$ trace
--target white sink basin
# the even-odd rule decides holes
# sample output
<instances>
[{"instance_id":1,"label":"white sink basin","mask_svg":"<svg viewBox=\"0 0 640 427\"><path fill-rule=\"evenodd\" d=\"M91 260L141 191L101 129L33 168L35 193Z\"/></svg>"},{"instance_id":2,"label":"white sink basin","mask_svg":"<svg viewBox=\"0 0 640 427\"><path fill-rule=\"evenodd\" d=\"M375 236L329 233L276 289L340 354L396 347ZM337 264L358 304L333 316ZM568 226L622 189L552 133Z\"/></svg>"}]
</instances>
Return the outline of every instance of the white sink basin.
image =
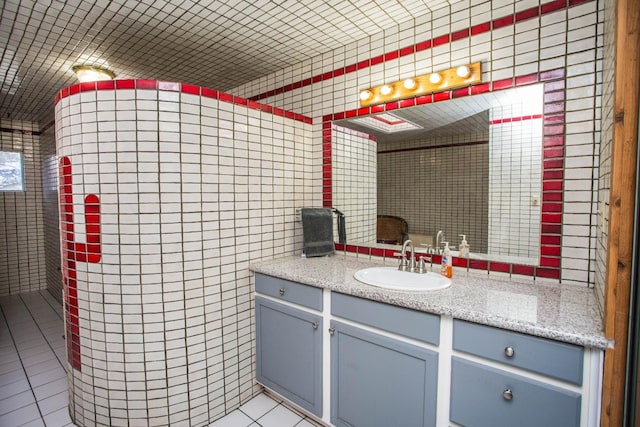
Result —
<instances>
[{"instance_id":1,"label":"white sink basin","mask_svg":"<svg viewBox=\"0 0 640 427\"><path fill-rule=\"evenodd\" d=\"M404 271L400 271L397 267L372 267L359 270L354 274L354 278L359 281L367 284L392 290L413 291L424 291L445 289L451 285L451 280L436 273L431 272L423 273L413 273Z\"/></svg>"}]
</instances>

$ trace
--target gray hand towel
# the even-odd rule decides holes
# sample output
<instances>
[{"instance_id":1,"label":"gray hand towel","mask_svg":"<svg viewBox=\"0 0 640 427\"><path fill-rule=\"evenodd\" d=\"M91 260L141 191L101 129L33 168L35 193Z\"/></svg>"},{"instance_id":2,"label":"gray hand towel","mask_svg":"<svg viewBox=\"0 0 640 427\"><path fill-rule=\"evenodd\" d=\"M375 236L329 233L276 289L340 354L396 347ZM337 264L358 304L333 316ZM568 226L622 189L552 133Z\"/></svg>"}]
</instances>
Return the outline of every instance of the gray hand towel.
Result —
<instances>
[{"instance_id":1,"label":"gray hand towel","mask_svg":"<svg viewBox=\"0 0 640 427\"><path fill-rule=\"evenodd\" d=\"M301 211L303 230L303 240L304 252L306 257L315 257L329 255L335 253L335 248L333 234L333 217L331 209L327 208L302 208Z\"/></svg>"}]
</instances>

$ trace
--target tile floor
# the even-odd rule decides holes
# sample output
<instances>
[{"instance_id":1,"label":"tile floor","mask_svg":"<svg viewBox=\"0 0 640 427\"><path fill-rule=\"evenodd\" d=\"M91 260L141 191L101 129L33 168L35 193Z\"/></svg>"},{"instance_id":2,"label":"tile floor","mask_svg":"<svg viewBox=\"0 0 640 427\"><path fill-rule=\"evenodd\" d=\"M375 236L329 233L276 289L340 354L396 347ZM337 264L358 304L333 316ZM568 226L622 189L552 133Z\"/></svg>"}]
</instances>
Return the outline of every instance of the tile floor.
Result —
<instances>
[{"instance_id":1,"label":"tile floor","mask_svg":"<svg viewBox=\"0 0 640 427\"><path fill-rule=\"evenodd\" d=\"M46 291L39 291L0 298L0 426L5 427L58 427L73 426L68 413L65 345L63 337L63 327L62 306ZM298 412L291 410L276 397L265 394L260 394L233 412L210 425L210 427L316 427L320 425Z\"/></svg>"}]
</instances>

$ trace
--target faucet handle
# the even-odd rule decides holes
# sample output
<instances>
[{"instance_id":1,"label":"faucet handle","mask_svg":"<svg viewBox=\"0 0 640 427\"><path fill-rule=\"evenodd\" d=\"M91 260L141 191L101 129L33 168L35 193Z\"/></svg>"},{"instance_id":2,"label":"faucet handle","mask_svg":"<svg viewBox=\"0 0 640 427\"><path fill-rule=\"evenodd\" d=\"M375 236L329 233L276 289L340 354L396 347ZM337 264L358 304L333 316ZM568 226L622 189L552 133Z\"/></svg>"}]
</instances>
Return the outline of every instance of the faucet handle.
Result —
<instances>
[{"instance_id":1,"label":"faucet handle","mask_svg":"<svg viewBox=\"0 0 640 427\"><path fill-rule=\"evenodd\" d=\"M425 259L424 257L419 258L418 267L416 271L418 273L423 274L427 272L427 269Z\"/></svg>"},{"instance_id":2,"label":"faucet handle","mask_svg":"<svg viewBox=\"0 0 640 427\"><path fill-rule=\"evenodd\" d=\"M398 269L402 271L407 271L409 268L409 262L406 257L404 253L395 252L394 251L393 256L399 258L399 262Z\"/></svg>"},{"instance_id":3,"label":"faucet handle","mask_svg":"<svg viewBox=\"0 0 640 427\"><path fill-rule=\"evenodd\" d=\"M429 254L433 254L433 245L431 244L423 243L420 245L426 248L426 253Z\"/></svg>"}]
</instances>

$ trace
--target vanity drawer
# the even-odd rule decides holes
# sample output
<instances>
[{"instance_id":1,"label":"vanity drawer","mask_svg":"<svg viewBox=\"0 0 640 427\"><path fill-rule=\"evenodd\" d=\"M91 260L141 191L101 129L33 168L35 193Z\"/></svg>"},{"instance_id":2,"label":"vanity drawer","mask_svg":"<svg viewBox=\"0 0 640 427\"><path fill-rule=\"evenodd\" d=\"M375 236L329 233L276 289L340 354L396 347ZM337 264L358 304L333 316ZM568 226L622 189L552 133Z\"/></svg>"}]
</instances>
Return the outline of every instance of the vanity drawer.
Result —
<instances>
[{"instance_id":1,"label":"vanity drawer","mask_svg":"<svg viewBox=\"0 0 640 427\"><path fill-rule=\"evenodd\" d=\"M488 426L497 427L504 426L533 427L546 426L570 427L580 425L581 397L578 393L540 382L491 367L454 357L452 361L450 416L451 421L468 427L477 426Z\"/></svg>"},{"instance_id":2,"label":"vanity drawer","mask_svg":"<svg viewBox=\"0 0 640 427\"><path fill-rule=\"evenodd\" d=\"M583 367L583 348L579 346L568 344L491 327L458 320L454 320L453 341L453 348L460 351L555 378L578 385L582 385Z\"/></svg>"},{"instance_id":3,"label":"vanity drawer","mask_svg":"<svg viewBox=\"0 0 640 427\"><path fill-rule=\"evenodd\" d=\"M255 278L255 292L300 305L316 310L321 311L323 307L322 289L282 279L256 273Z\"/></svg>"},{"instance_id":4,"label":"vanity drawer","mask_svg":"<svg viewBox=\"0 0 640 427\"><path fill-rule=\"evenodd\" d=\"M378 302L339 293L331 292L331 314L366 325L397 334L439 346L440 324L440 317L436 315Z\"/></svg>"}]
</instances>

